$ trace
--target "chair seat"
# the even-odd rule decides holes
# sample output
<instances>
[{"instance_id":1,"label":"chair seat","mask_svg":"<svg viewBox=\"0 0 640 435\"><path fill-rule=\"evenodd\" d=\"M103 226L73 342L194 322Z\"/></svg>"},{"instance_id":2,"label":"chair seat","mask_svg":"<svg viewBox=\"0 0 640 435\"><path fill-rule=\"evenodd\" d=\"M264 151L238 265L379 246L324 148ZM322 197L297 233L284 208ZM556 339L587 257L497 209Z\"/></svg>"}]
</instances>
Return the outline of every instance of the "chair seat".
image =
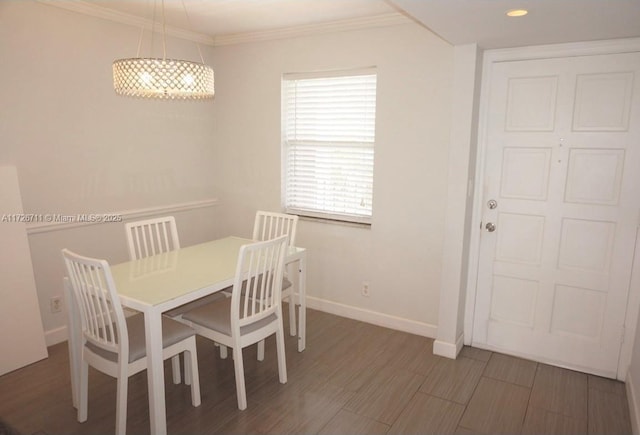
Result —
<instances>
[{"instance_id":1,"label":"chair seat","mask_svg":"<svg viewBox=\"0 0 640 435\"><path fill-rule=\"evenodd\" d=\"M224 298L224 299L202 306L183 315L183 319L221 333L227 335L231 336L231 298ZM241 335L245 335L261 328L278 319L274 313L265 318L251 324L240 328Z\"/></svg>"},{"instance_id":2,"label":"chair seat","mask_svg":"<svg viewBox=\"0 0 640 435\"><path fill-rule=\"evenodd\" d=\"M126 319L129 336L129 363L133 362L146 356L146 347L145 332L144 315L140 313ZM173 345L191 336L195 335L195 330L188 326L172 319L162 316L163 348ZM116 362L118 357L117 353L107 351L88 342L86 345L91 351L109 360Z\"/></svg>"},{"instance_id":3,"label":"chair seat","mask_svg":"<svg viewBox=\"0 0 640 435\"><path fill-rule=\"evenodd\" d=\"M165 315L169 317L177 317L182 315L187 312L216 301L223 299L228 297L221 292L217 292L180 306L176 308L166 312Z\"/></svg>"},{"instance_id":4,"label":"chair seat","mask_svg":"<svg viewBox=\"0 0 640 435\"><path fill-rule=\"evenodd\" d=\"M283 291L291 287L292 286L292 282L286 277L283 277L283 281L282 288Z\"/></svg>"}]
</instances>

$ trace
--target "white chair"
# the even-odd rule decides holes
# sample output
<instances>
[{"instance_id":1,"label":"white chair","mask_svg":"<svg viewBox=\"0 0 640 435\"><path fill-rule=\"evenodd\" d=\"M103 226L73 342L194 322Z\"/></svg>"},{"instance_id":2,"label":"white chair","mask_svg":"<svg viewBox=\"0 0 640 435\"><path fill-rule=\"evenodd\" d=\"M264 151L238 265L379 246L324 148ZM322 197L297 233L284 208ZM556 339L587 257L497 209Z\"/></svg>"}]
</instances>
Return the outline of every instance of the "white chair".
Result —
<instances>
[{"instance_id":1,"label":"white chair","mask_svg":"<svg viewBox=\"0 0 640 435\"><path fill-rule=\"evenodd\" d=\"M276 336L279 379L280 383L287 383L286 361L281 300L281 295L285 252L287 248L287 236L241 246L236 268L236 272L231 296L195 309L184 314L183 318L201 335L225 346L231 347L233 351L238 407L243 411L247 406L242 349L275 334Z\"/></svg>"},{"instance_id":2,"label":"white chair","mask_svg":"<svg viewBox=\"0 0 640 435\"><path fill-rule=\"evenodd\" d=\"M295 246L297 225L299 217L295 215L281 213L262 211L257 211L255 218L252 239L262 241L272 239L284 235L288 236L288 246ZM295 296L292 283L288 278L289 274L285 270L282 289L282 300L288 300L289 312L289 328L291 337L296 335L296 309ZM258 360L264 360L264 342L258 343Z\"/></svg>"},{"instance_id":3,"label":"white chair","mask_svg":"<svg viewBox=\"0 0 640 435\"><path fill-rule=\"evenodd\" d=\"M180 249L180 243L175 218L172 216L167 216L126 223L125 228L129 256L130 260L135 260ZM179 321L181 316L185 312L223 297L225 297L219 294L213 294L208 296L176 308L165 313L165 315ZM173 382L178 385L181 381L180 368L180 362L179 355L172 359Z\"/></svg>"},{"instance_id":4,"label":"white chair","mask_svg":"<svg viewBox=\"0 0 640 435\"><path fill-rule=\"evenodd\" d=\"M257 211L255 216L252 239L258 241L263 241L279 237L285 235L288 237L288 246L294 246L296 235L297 224L299 217L295 215L281 213L261 211ZM282 300L288 299L290 321L289 326L291 336L296 336L296 305L292 282L288 279L288 275L285 270L282 288ZM264 342L259 342L257 356L261 362L264 358ZM220 354L222 358L226 358L227 354L225 347L220 346ZM224 292L229 295L230 289Z\"/></svg>"},{"instance_id":5,"label":"white chair","mask_svg":"<svg viewBox=\"0 0 640 435\"><path fill-rule=\"evenodd\" d=\"M79 312L82 341L81 359L79 369L79 393L78 422L87 421L88 407L88 365L92 366L98 370L117 379L116 434L126 434L128 377L147 368L144 318L142 313L126 318L118 296L108 263L104 260L83 257L63 248L62 253L72 290L72 296ZM191 401L195 408L201 404L196 347L195 331L188 326L164 317L162 323L164 359L185 353L185 375L186 383L191 385Z\"/></svg>"}]
</instances>

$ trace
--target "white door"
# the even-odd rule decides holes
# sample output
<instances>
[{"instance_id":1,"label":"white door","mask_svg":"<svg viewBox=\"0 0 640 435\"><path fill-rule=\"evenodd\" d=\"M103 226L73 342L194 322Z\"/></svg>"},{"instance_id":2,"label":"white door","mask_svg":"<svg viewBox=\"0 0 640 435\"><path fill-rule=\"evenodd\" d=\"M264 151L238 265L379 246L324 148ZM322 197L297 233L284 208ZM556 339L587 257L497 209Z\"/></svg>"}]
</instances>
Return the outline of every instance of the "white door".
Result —
<instances>
[{"instance_id":1,"label":"white door","mask_svg":"<svg viewBox=\"0 0 640 435\"><path fill-rule=\"evenodd\" d=\"M616 376L640 209L640 53L621 54L495 63L490 76L489 112L487 116L484 201L473 337L474 345L611 377Z\"/></svg>"}]
</instances>

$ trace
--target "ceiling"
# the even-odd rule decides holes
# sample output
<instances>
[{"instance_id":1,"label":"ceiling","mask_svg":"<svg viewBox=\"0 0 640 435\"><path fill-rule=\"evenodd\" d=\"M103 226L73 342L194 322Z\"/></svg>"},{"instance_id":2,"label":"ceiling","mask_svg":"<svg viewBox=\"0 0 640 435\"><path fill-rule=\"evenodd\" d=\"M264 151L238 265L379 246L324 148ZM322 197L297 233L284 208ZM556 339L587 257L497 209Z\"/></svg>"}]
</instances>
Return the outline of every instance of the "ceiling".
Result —
<instances>
[{"instance_id":1,"label":"ceiling","mask_svg":"<svg viewBox=\"0 0 640 435\"><path fill-rule=\"evenodd\" d=\"M394 4L402 8L435 33L452 44L457 45L477 42L483 49L499 48L632 37L640 37L640 0L392 0ZM505 12L517 8L527 9L530 13L523 17L511 18L506 17Z\"/></svg>"},{"instance_id":2,"label":"ceiling","mask_svg":"<svg viewBox=\"0 0 640 435\"><path fill-rule=\"evenodd\" d=\"M630 37L640 37L640 0L225 0L183 0L164 0L167 26L177 34L182 29L198 34L196 39L214 45L332 30L391 24L415 20L453 45L475 43L484 49ZM153 0L38 0L45 3L132 24L150 22L153 16ZM529 9L529 15L519 18L507 18L505 11L516 7ZM155 21L160 23L159 7Z\"/></svg>"},{"instance_id":3,"label":"ceiling","mask_svg":"<svg viewBox=\"0 0 640 435\"><path fill-rule=\"evenodd\" d=\"M183 0L164 0L167 23L180 27L189 28L184 10L187 9L192 30L212 36L265 31L328 22L392 13L396 10L383 0ZM151 19L153 11L153 0L88 0L92 5L114 9L131 14ZM159 12L161 1L157 1Z\"/></svg>"}]
</instances>

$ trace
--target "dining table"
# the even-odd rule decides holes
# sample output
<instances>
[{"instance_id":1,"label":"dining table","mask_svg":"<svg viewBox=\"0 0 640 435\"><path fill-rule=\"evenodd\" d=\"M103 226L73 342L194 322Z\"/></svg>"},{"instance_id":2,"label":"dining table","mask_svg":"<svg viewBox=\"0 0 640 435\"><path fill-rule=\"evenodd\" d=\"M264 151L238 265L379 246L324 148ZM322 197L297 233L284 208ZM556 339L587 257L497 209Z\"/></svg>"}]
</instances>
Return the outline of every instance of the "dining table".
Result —
<instances>
[{"instance_id":1,"label":"dining table","mask_svg":"<svg viewBox=\"0 0 640 435\"><path fill-rule=\"evenodd\" d=\"M234 280L240 246L255 242L250 239L235 237L227 237L136 260L128 261L111 266L112 275L122 306L144 313L146 343L149 408L151 434L160 435L167 433L166 420L164 370L162 351L162 314L182 305L231 287ZM299 307L298 314L297 343L299 353L306 347L306 249L290 246L285 257L285 264L289 267L297 266L297 275L289 278L293 282L295 295L290 303L297 303ZM72 296L69 280L65 278L65 297L67 302L70 367L73 404L77 408L82 337L79 315Z\"/></svg>"}]
</instances>

